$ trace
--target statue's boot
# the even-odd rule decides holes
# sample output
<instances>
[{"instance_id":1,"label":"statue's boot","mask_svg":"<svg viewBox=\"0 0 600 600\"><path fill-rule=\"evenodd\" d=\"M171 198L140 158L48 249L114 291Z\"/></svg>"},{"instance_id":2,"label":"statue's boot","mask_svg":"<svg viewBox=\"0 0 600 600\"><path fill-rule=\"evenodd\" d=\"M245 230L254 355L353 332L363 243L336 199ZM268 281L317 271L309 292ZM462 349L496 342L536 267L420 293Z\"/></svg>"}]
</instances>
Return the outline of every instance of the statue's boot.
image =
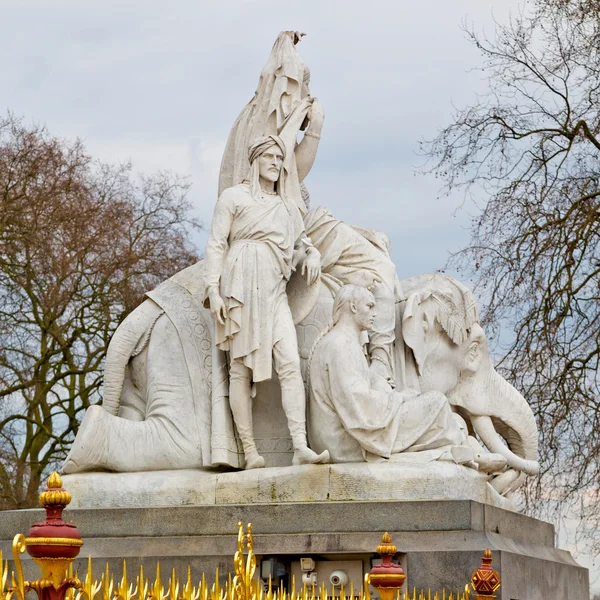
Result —
<instances>
[{"instance_id":1,"label":"statue's boot","mask_svg":"<svg viewBox=\"0 0 600 600\"><path fill-rule=\"evenodd\" d=\"M282 405L286 416L294 450L292 465L323 463L329 462L330 456L328 450L318 454L308 448L306 428L306 400L305 389L300 370L300 360L297 347L297 339L292 320L290 315L287 324L288 330L284 325L280 332L281 338L275 345L273 350L274 364L280 382Z\"/></svg>"},{"instance_id":2,"label":"statue's boot","mask_svg":"<svg viewBox=\"0 0 600 600\"><path fill-rule=\"evenodd\" d=\"M245 464L245 469L265 468L265 461L263 457L258 454L256 447L246 449L245 445L244 449L246 465Z\"/></svg>"},{"instance_id":3,"label":"statue's boot","mask_svg":"<svg viewBox=\"0 0 600 600\"><path fill-rule=\"evenodd\" d=\"M235 425L243 447L246 462L245 469L253 469L265 467L265 462L263 457L259 455L255 443L253 429L252 404L250 378L245 376L247 368L243 365L233 363L230 372L231 377L230 384L230 406L233 414ZM239 370L240 375L236 376Z\"/></svg>"},{"instance_id":4,"label":"statue's boot","mask_svg":"<svg viewBox=\"0 0 600 600\"><path fill-rule=\"evenodd\" d=\"M305 405L289 407L288 403L284 403L284 409L286 414L294 448L294 453L292 463L293 465L314 464L325 464L330 462L330 453L326 450L319 454L310 449L307 443Z\"/></svg>"},{"instance_id":5,"label":"statue's boot","mask_svg":"<svg viewBox=\"0 0 600 600\"><path fill-rule=\"evenodd\" d=\"M295 447L292 463L293 465L312 464L326 464L330 462L330 455L327 449L319 454L310 449L306 443L302 446Z\"/></svg>"}]
</instances>

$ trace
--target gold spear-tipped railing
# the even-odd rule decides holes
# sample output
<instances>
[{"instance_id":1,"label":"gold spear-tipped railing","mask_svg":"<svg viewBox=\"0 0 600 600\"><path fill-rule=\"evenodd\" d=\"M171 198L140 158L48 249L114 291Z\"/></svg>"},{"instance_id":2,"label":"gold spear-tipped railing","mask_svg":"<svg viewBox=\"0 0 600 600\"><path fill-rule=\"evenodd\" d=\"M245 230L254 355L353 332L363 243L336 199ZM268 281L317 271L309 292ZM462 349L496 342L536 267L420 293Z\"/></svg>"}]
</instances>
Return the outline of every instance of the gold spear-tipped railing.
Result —
<instances>
[{"instance_id":1,"label":"gold spear-tipped railing","mask_svg":"<svg viewBox=\"0 0 600 600\"><path fill-rule=\"evenodd\" d=\"M67 589L64 600L333 600L372 600L368 585L369 575L365 577L365 584L357 591L351 583L348 589L313 585L297 589L292 579L291 592L279 587L273 590L270 585L265 589L256 575L256 557L253 551L252 528L250 524L246 534L240 522L238 537L238 547L234 557L234 577L229 573L224 585L220 585L218 568L210 585L204 572L196 585L192 580L191 569L188 565L186 580L180 581L173 568L165 586L159 561L156 567L153 579L148 579L141 565L135 578L130 579L127 561L123 561L122 575L116 584L114 575L107 564L99 580L93 577L93 559L88 558L86 575L81 580L80 589ZM20 559L15 560L16 571L9 576L8 560L4 560L0 550L0 600L18 600L31 585L24 581ZM395 600L470 600L469 585L462 591L435 591L414 588L396 591ZM65 575L69 578L79 579L78 572L73 573L72 566ZM494 596L479 596L475 590L475 597L490 597Z\"/></svg>"}]
</instances>

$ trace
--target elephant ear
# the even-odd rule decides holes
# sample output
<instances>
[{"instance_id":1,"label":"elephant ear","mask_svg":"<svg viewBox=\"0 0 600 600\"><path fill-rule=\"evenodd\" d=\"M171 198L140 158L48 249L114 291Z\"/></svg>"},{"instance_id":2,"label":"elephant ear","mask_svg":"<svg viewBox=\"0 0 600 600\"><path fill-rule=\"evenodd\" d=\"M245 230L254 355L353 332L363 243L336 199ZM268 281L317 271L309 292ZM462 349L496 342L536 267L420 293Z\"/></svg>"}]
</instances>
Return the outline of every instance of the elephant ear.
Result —
<instances>
[{"instance_id":1,"label":"elephant ear","mask_svg":"<svg viewBox=\"0 0 600 600\"><path fill-rule=\"evenodd\" d=\"M435 307L432 301L431 292L415 292L407 298L405 307L402 318L402 335L405 343L413 352L419 375L422 375L424 365L427 357L428 347L428 335L434 326L435 318Z\"/></svg>"}]
</instances>

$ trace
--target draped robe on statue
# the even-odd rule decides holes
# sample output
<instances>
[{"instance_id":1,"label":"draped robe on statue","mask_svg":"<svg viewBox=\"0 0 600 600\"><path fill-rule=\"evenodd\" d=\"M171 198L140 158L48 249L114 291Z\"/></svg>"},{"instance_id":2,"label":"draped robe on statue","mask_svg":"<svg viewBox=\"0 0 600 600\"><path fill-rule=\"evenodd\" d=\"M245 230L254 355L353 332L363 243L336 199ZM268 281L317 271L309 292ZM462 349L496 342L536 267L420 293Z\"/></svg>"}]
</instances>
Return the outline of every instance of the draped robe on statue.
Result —
<instances>
[{"instance_id":1,"label":"draped robe on statue","mask_svg":"<svg viewBox=\"0 0 600 600\"><path fill-rule=\"evenodd\" d=\"M401 394L384 385L377 387L371 386L369 366L362 348L355 338L343 331L335 328L318 343L312 358L310 369L310 391L308 429L311 446L316 452L329 451L333 462L358 462L388 459L399 453L420 453L410 455L421 462L441 458L451 446L466 444L466 432L460 418L453 413L446 399L440 392L429 392L421 394L408 390Z\"/></svg>"},{"instance_id":2,"label":"draped robe on statue","mask_svg":"<svg viewBox=\"0 0 600 600\"><path fill-rule=\"evenodd\" d=\"M252 372L253 381L257 382L270 379L272 374L272 354L274 342L274 320L281 310L289 310L286 294L286 285L291 273L293 253L296 242L304 237L303 221L296 206L286 202L279 196L269 196L262 202L252 198L248 184L241 184L225 190L219 199L215 210L210 238L207 245L205 261L205 288L217 287L225 303L227 314L224 325L216 323L216 344L220 350L229 352L232 360L241 360Z\"/></svg>"}]
</instances>

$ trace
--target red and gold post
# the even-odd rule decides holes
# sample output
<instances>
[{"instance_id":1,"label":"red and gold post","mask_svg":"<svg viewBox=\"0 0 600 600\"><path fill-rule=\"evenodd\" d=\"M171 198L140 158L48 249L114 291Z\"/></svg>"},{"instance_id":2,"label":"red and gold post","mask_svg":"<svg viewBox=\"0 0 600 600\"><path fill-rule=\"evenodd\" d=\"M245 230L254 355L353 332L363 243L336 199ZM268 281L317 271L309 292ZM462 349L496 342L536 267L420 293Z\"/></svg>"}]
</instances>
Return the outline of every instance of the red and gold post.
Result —
<instances>
[{"instance_id":1,"label":"red and gold post","mask_svg":"<svg viewBox=\"0 0 600 600\"><path fill-rule=\"evenodd\" d=\"M25 594L29 591L36 591L39 600L64 600L67 590L81 588L81 582L76 578L68 577L67 571L71 563L79 553L83 542L80 534L75 525L65 522L62 517L63 510L71 502L71 496L62 486L62 481L58 473L53 472L48 480L46 490L40 494L40 503L46 512L46 520L32 525L27 537L19 534L14 538L12 547L17 577L16 586L12 590L19 600L25 600ZM25 581L20 556L25 550L40 567L42 574L41 578L34 581Z\"/></svg>"},{"instance_id":2,"label":"red and gold post","mask_svg":"<svg viewBox=\"0 0 600 600\"><path fill-rule=\"evenodd\" d=\"M379 594L381 600L394 600L398 592L401 588L406 578L403 569L399 564L395 564L392 560L398 549L392 543L391 536L387 532L383 535L381 544L377 547L376 552L383 558L381 563L373 566L368 576L367 580Z\"/></svg>"}]
</instances>

